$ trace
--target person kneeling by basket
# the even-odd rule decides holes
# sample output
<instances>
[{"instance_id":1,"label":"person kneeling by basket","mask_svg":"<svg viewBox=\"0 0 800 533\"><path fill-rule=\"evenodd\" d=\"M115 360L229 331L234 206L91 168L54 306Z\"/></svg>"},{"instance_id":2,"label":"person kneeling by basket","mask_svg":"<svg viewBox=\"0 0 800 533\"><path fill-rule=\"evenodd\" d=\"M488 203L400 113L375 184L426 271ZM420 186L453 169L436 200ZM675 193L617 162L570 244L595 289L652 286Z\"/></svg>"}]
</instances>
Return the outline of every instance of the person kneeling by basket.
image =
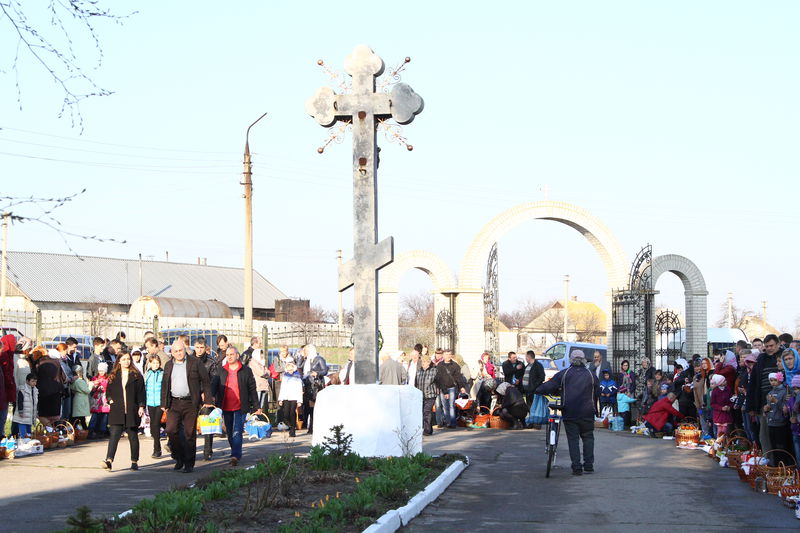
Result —
<instances>
[{"instance_id":1,"label":"person kneeling by basket","mask_svg":"<svg viewBox=\"0 0 800 533\"><path fill-rule=\"evenodd\" d=\"M502 382L497 387L495 391L502 399L501 410L500 408L499 415L502 419L511 424L511 429L515 430L524 428L524 420L528 413L528 408L520 391L512 385L506 382Z\"/></svg>"},{"instance_id":2,"label":"person kneeling by basket","mask_svg":"<svg viewBox=\"0 0 800 533\"><path fill-rule=\"evenodd\" d=\"M645 423L654 438L656 432L672 433L674 427L673 418L679 420L685 417L672 406L676 398L675 392L669 392L665 397L655 402L648 412L644 417Z\"/></svg>"}]
</instances>

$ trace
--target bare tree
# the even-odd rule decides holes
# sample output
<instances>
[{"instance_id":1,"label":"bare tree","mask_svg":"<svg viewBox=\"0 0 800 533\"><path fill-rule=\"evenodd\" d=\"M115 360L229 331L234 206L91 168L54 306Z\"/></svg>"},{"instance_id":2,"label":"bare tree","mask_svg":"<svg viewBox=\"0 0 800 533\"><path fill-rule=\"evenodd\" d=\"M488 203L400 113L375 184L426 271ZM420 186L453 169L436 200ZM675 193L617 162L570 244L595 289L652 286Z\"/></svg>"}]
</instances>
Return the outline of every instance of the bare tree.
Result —
<instances>
[{"instance_id":1,"label":"bare tree","mask_svg":"<svg viewBox=\"0 0 800 533\"><path fill-rule=\"evenodd\" d=\"M62 102L59 118L69 111L72 125L82 127L83 122L80 110L81 101L94 96L108 96L112 92L97 85L91 72L98 69L102 63L103 53L96 25L100 21L109 21L119 24L136 12L119 15L102 6L103 0L66 0L43 2L35 2L19 0L0 0L0 18L10 25L17 40L10 70L14 75L18 104L22 110L22 91L20 83L20 63L29 61L46 72L62 93ZM78 50L87 46L94 49L93 57L78 57Z\"/></svg>"},{"instance_id":2,"label":"bare tree","mask_svg":"<svg viewBox=\"0 0 800 533\"><path fill-rule=\"evenodd\" d=\"M556 343L563 340L564 312L562 308L557 309L551 309L541 315L540 324L545 333L553 336Z\"/></svg>"},{"instance_id":3,"label":"bare tree","mask_svg":"<svg viewBox=\"0 0 800 533\"><path fill-rule=\"evenodd\" d=\"M604 331L605 325L601 323L600 318L597 313L588 310L584 310L568 318L568 322L571 322L576 332L577 342L594 342L599 335Z\"/></svg>"},{"instance_id":4,"label":"bare tree","mask_svg":"<svg viewBox=\"0 0 800 533\"><path fill-rule=\"evenodd\" d=\"M429 293L424 291L412 295L404 296L401 301L399 316L400 344L405 347L413 346L417 342L433 346L436 338L435 329L434 304L433 296Z\"/></svg>"},{"instance_id":5,"label":"bare tree","mask_svg":"<svg viewBox=\"0 0 800 533\"><path fill-rule=\"evenodd\" d=\"M737 307L734 304L732 307L731 328L741 328L745 326L749 318L757 316L752 310ZM716 323L716 327L728 327L728 306L727 302L723 302L720 306L721 316Z\"/></svg>"},{"instance_id":6,"label":"bare tree","mask_svg":"<svg viewBox=\"0 0 800 533\"><path fill-rule=\"evenodd\" d=\"M72 254L78 255L69 244L68 238L73 238L103 242L111 242L123 244L127 241L94 235L80 234L66 230L60 221L55 217L54 212L73 201L79 196L86 192L86 188L77 193L63 197L53 197L49 198L39 197L22 197L0 196L0 214L8 214L11 223L29 223L42 225L58 233Z\"/></svg>"},{"instance_id":7,"label":"bare tree","mask_svg":"<svg viewBox=\"0 0 800 533\"><path fill-rule=\"evenodd\" d=\"M530 323L544 312L551 304L544 304L536 301L531 298L527 298L518 302L517 307L509 312L500 312L498 319L510 329L516 332L517 336L517 347L522 346L522 332Z\"/></svg>"}]
</instances>

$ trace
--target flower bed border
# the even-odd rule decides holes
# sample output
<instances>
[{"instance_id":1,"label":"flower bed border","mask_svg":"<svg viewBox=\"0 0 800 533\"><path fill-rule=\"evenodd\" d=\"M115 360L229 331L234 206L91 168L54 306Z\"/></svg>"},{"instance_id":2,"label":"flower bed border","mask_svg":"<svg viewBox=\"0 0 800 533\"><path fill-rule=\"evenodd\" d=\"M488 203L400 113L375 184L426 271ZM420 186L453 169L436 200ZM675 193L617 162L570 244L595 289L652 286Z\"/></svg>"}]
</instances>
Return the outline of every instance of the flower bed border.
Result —
<instances>
[{"instance_id":1,"label":"flower bed border","mask_svg":"<svg viewBox=\"0 0 800 533\"><path fill-rule=\"evenodd\" d=\"M456 460L425 488L413 497L402 507L388 511L369 527L364 529L362 533L393 533L401 527L405 526L423 511L427 506L438 498L460 475L469 465L469 457L465 456L464 460Z\"/></svg>"}]
</instances>

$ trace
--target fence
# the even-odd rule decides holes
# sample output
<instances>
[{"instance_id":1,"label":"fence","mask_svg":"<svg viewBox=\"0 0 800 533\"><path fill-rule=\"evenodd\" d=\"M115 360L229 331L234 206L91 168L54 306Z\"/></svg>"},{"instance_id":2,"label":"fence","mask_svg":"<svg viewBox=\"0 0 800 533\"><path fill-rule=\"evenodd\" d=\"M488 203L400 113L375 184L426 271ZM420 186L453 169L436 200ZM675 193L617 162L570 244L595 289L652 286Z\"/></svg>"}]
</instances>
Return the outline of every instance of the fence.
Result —
<instances>
[{"instance_id":1,"label":"fence","mask_svg":"<svg viewBox=\"0 0 800 533\"><path fill-rule=\"evenodd\" d=\"M345 326L340 327L336 324L318 323L297 323L262 321L253 321L253 329L249 330L242 319L224 319L177 317L159 317L145 318L131 317L125 314L103 314L91 312L45 311L38 310L34 312L23 312L7 311L2 314L2 328L15 328L39 344L61 335L113 338L121 331L125 332L128 344L141 344L147 331L158 332L169 329L181 329L200 330L225 334L231 343L243 348L249 345L252 336L260 336L265 347L276 347L281 345L298 346L304 344L314 344L321 347L347 347L351 345L352 328Z\"/></svg>"}]
</instances>

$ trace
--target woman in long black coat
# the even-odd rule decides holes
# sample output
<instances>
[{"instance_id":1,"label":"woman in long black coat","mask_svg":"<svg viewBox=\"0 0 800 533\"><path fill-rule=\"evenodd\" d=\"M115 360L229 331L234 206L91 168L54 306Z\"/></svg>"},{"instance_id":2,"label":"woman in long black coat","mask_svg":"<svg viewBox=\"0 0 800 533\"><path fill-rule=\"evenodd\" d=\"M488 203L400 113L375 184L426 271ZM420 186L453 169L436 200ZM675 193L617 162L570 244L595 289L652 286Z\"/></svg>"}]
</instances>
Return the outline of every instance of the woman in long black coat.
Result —
<instances>
[{"instance_id":1,"label":"woman in long black coat","mask_svg":"<svg viewBox=\"0 0 800 533\"><path fill-rule=\"evenodd\" d=\"M110 435L107 452L107 457L102 463L103 468L110 471L116 452L117 446L123 431L127 432L131 455L131 470L138 470L139 447L138 428L145 409L146 397L144 379L141 374L132 363L132 359L129 353L124 352L119 357L110 375L106 393L110 406L108 420Z\"/></svg>"}]
</instances>

